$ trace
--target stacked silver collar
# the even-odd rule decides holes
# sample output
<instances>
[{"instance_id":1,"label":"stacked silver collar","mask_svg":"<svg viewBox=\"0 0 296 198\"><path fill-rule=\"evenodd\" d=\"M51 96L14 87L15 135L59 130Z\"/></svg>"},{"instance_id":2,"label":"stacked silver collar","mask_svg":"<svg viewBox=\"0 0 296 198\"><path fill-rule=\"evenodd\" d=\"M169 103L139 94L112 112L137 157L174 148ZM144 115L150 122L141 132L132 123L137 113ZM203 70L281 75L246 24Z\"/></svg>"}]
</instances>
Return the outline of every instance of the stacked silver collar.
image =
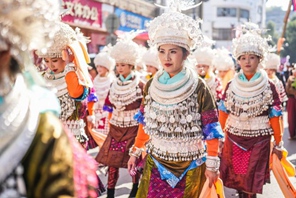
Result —
<instances>
[{"instance_id":1,"label":"stacked silver collar","mask_svg":"<svg viewBox=\"0 0 296 198\"><path fill-rule=\"evenodd\" d=\"M159 83L158 79L163 73L157 73L150 86L148 94L145 98L145 132L150 135L151 140L147 146L148 152L162 159L176 161L195 160L205 155L204 145L202 141L201 116L199 110L197 85L199 81L194 71L186 68L184 78L175 83L167 85Z\"/></svg>"},{"instance_id":2,"label":"stacked silver collar","mask_svg":"<svg viewBox=\"0 0 296 198\"><path fill-rule=\"evenodd\" d=\"M227 109L234 115L240 117L240 119L245 120L260 115L269 108L273 101L273 96L268 79L267 75L265 71L259 70L260 74L261 74L259 78L253 81L248 81L246 82L239 79L239 74L236 75L231 83L230 82L229 88L226 92L226 98L225 105Z\"/></svg>"},{"instance_id":3,"label":"stacked silver collar","mask_svg":"<svg viewBox=\"0 0 296 198\"><path fill-rule=\"evenodd\" d=\"M115 106L118 111L124 111L126 106L130 104L131 104L137 100L142 98L142 91L139 85L140 80L138 76L134 74L135 78L133 80L129 80L125 82L120 81L120 79L116 79L116 81L111 85L109 97L110 102Z\"/></svg>"}]
</instances>

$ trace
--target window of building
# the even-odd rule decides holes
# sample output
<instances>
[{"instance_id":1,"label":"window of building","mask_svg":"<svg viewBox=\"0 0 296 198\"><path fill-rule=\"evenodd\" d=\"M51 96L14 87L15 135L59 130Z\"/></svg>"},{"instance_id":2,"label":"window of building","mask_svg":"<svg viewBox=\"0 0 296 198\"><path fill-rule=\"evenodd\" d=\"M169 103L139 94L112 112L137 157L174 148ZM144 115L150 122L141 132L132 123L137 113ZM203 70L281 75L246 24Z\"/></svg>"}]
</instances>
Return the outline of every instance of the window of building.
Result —
<instances>
[{"instance_id":1,"label":"window of building","mask_svg":"<svg viewBox=\"0 0 296 198\"><path fill-rule=\"evenodd\" d=\"M214 40L232 40L233 36L234 33L232 28L213 28L212 36Z\"/></svg>"},{"instance_id":2,"label":"window of building","mask_svg":"<svg viewBox=\"0 0 296 198\"><path fill-rule=\"evenodd\" d=\"M250 18L249 15L249 10L244 9L240 9L240 18L250 19L248 18Z\"/></svg>"},{"instance_id":3,"label":"window of building","mask_svg":"<svg viewBox=\"0 0 296 198\"><path fill-rule=\"evenodd\" d=\"M236 17L236 8L224 8L218 7L217 10L217 16L220 17Z\"/></svg>"}]
</instances>

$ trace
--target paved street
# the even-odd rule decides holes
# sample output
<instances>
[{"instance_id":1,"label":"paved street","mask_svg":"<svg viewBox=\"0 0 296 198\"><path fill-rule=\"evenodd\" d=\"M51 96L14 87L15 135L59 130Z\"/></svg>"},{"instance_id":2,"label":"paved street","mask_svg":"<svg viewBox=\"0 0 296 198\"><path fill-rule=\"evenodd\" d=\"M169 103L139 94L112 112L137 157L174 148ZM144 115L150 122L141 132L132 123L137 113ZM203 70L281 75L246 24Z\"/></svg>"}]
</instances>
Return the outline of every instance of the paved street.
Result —
<instances>
[{"instance_id":1,"label":"paved street","mask_svg":"<svg viewBox=\"0 0 296 198\"><path fill-rule=\"evenodd\" d=\"M117 185L115 193L115 197L120 198L127 198L131 189L132 185L131 178L128 173L125 169L121 169L120 172L120 177L118 182ZM263 194L256 197L261 198L284 198L278 185L275 179L272 174L271 180L271 184L268 184L264 186ZM285 148L289 151L288 159L296 166L296 140L288 140L289 135L288 132L286 120L287 120L286 114L285 112L284 117L285 131L283 141L284 139L284 144ZM237 197L234 190L232 189L225 188L225 194L226 198L232 198ZM99 176L104 184L108 183L107 182L107 177L102 173L98 171ZM95 156L98 151L98 149L94 149L89 152L94 156ZM296 177L291 177L293 178L290 178L294 185L295 187L296 185ZM106 193L100 197L105 198L106 197Z\"/></svg>"}]
</instances>

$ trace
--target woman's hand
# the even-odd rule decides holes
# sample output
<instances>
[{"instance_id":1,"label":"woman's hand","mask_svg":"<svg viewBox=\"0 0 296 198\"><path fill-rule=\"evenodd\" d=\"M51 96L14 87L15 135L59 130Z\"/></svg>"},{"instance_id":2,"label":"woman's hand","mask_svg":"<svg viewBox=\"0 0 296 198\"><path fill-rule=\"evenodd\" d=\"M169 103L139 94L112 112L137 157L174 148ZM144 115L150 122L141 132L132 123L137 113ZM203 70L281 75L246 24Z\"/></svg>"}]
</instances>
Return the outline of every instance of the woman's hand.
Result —
<instances>
[{"instance_id":1,"label":"woman's hand","mask_svg":"<svg viewBox=\"0 0 296 198\"><path fill-rule=\"evenodd\" d=\"M217 181L219 175L219 171L215 172L211 171L207 169L206 168L205 175L208 179L209 181L209 188L211 188L213 184Z\"/></svg>"},{"instance_id":2,"label":"woman's hand","mask_svg":"<svg viewBox=\"0 0 296 198\"><path fill-rule=\"evenodd\" d=\"M277 156L279 160L281 160L283 155L282 156L282 151L277 149L274 147L272 153L273 153Z\"/></svg>"},{"instance_id":3,"label":"woman's hand","mask_svg":"<svg viewBox=\"0 0 296 198\"><path fill-rule=\"evenodd\" d=\"M87 118L87 127L90 129L94 128L95 124L95 116L93 115L88 115Z\"/></svg>"},{"instance_id":4,"label":"woman's hand","mask_svg":"<svg viewBox=\"0 0 296 198\"><path fill-rule=\"evenodd\" d=\"M136 164L137 158L134 156L130 156L128 163L128 171L132 177L133 176L136 175L137 171L136 173Z\"/></svg>"}]
</instances>

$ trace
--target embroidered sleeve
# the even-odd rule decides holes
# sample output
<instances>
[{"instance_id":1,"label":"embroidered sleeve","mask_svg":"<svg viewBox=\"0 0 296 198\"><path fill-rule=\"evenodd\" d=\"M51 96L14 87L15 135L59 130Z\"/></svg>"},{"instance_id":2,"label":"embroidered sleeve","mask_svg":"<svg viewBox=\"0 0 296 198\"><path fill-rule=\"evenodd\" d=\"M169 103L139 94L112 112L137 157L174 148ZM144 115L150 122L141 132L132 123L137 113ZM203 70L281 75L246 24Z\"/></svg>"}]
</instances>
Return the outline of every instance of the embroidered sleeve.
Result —
<instances>
[{"instance_id":1,"label":"embroidered sleeve","mask_svg":"<svg viewBox=\"0 0 296 198\"><path fill-rule=\"evenodd\" d=\"M279 96L282 103L287 101L288 100L286 92L283 84L282 81L279 81Z\"/></svg>"},{"instance_id":2,"label":"embroidered sleeve","mask_svg":"<svg viewBox=\"0 0 296 198\"><path fill-rule=\"evenodd\" d=\"M88 96L88 102L97 102L98 101L98 97L96 93L94 88L91 88L90 90L90 94Z\"/></svg>"},{"instance_id":3,"label":"embroidered sleeve","mask_svg":"<svg viewBox=\"0 0 296 198\"><path fill-rule=\"evenodd\" d=\"M228 114L228 112L226 108L223 100L219 100L221 101L218 103L218 109Z\"/></svg>"},{"instance_id":4,"label":"embroidered sleeve","mask_svg":"<svg viewBox=\"0 0 296 198\"><path fill-rule=\"evenodd\" d=\"M273 103L270 109L269 110L269 118L278 117L278 116L282 116L281 103L281 102L279 98L278 92L277 92L274 84L272 83L270 83L270 85L273 95Z\"/></svg>"},{"instance_id":5,"label":"embroidered sleeve","mask_svg":"<svg viewBox=\"0 0 296 198\"><path fill-rule=\"evenodd\" d=\"M219 110L224 112L228 114L229 114L229 112L226 107L225 105L226 97L226 93L229 87L229 83L230 84L229 82L226 86L226 87L221 99L218 104L218 108Z\"/></svg>"},{"instance_id":6,"label":"embroidered sleeve","mask_svg":"<svg viewBox=\"0 0 296 198\"><path fill-rule=\"evenodd\" d=\"M146 84L143 91L143 96L139 111L135 114L134 119L145 126L144 117L144 112L145 102L145 98L148 94L148 91L152 81L152 79L150 79Z\"/></svg>"},{"instance_id":7,"label":"embroidered sleeve","mask_svg":"<svg viewBox=\"0 0 296 198\"><path fill-rule=\"evenodd\" d=\"M133 118L135 119L133 120L135 120L141 124L143 124L145 127L144 117L143 110L140 110L144 108L141 107L139 111L135 114Z\"/></svg>"},{"instance_id":8,"label":"embroidered sleeve","mask_svg":"<svg viewBox=\"0 0 296 198\"><path fill-rule=\"evenodd\" d=\"M216 109L214 110L210 110L203 112L201 116L203 125L203 129L204 139L208 140L212 139L217 138L219 139L224 137L222 129L220 124L218 121L218 114Z\"/></svg>"},{"instance_id":9,"label":"embroidered sleeve","mask_svg":"<svg viewBox=\"0 0 296 198\"><path fill-rule=\"evenodd\" d=\"M204 82L203 85L201 80L201 85L198 98L199 110L200 114L201 112L201 118L202 128L205 141L206 140L208 140L216 138L223 138L224 136L220 123L218 121L218 114L216 104L211 92L208 87L204 85Z\"/></svg>"},{"instance_id":10,"label":"embroidered sleeve","mask_svg":"<svg viewBox=\"0 0 296 198\"><path fill-rule=\"evenodd\" d=\"M105 102L103 106L103 111L108 111L106 112L112 113L113 111L113 106L109 99L110 91L109 91L105 100Z\"/></svg>"}]
</instances>

